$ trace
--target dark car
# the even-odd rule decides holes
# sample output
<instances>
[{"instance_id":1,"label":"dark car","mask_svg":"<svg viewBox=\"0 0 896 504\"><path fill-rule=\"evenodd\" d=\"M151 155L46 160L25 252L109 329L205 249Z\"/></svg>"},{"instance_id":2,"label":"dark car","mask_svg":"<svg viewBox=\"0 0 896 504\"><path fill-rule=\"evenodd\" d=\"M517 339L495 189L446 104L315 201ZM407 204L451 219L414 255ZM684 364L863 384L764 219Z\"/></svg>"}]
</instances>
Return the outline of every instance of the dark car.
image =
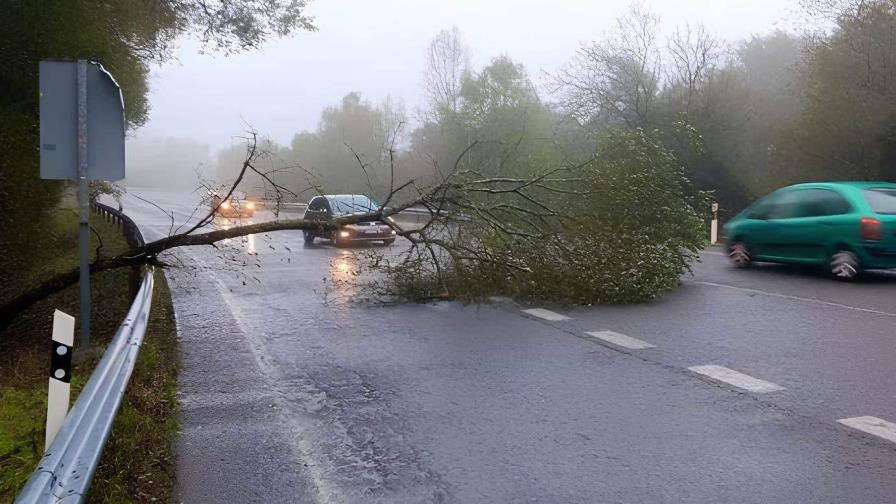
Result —
<instances>
[{"instance_id":1,"label":"dark car","mask_svg":"<svg viewBox=\"0 0 896 504\"><path fill-rule=\"evenodd\" d=\"M255 213L255 203L249 200L245 194L234 190L233 193L224 201L222 201L222 196L217 193L211 193L209 200L210 210L215 212L217 215L230 218L249 217L253 217Z\"/></svg>"},{"instance_id":2,"label":"dark car","mask_svg":"<svg viewBox=\"0 0 896 504\"><path fill-rule=\"evenodd\" d=\"M862 269L883 269L896 268L896 184L883 182L831 182L827 183L806 183L782 188L759 200L726 224L725 233L728 238L729 257L734 264L741 267L755 261L805 264L826 267L836 278L854 279Z\"/></svg>"},{"instance_id":3,"label":"dark car","mask_svg":"<svg viewBox=\"0 0 896 504\"><path fill-rule=\"evenodd\" d=\"M346 225L332 231L323 231L303 230L304 239L306 243L313 243L315 238L329 239L338 246L356 242L367 242L380 241L387 245L391 245L395 240L396 232L386 223L379 220L367 220L353 224ZM329 221L335 218L351 215L373 213L379 211L379 205L365 195L324 195L313 198L309 203L303 216L305 220Z\"/></svg>"}]
</instances>

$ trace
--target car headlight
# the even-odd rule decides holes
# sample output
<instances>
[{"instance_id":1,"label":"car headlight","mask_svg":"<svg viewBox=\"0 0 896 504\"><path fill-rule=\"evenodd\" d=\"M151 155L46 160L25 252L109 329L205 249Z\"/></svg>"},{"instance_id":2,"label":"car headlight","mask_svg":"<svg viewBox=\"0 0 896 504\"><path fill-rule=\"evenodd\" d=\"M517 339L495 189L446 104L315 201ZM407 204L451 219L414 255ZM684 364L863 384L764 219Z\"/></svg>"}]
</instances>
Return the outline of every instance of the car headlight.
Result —
<instances>
[{"instance_id":1,"label":"car headlight","mask_svg":"<svg viewBox=\"0 0 896 504\"><path fill-rule=\"evenodd\" d=\"M226 209L230 208L230 204L227 200L220 204L221 208Z\"/></svg>"},{"instance_id":2,"label":"car headlight","mask_svg":"<svg viewBox=\"0 0 896 504\"><path fill-rule=\"evenodd\" d=\"M398 233L394 230L392 230L391 233L392 235L396 235Z\"/></svg>"},{"instance_id":3,"label":"car headlight","mask_svg":"<svg viewBox=\"0 0 896 504\"><path fill-rule=\"evenodd\" d=\"M351 234L347 231L340 231L339 234L340 237L345 238L349 237L350 235Z\"/></svg>"},{"instance_id":4,"label":"car headlight","mask_svg":"<svg viewBox=\"0 0 896 504\"><path fill-rule=\"evenodd\" d=\"M247 209L252 210L256 209L255 208L255 203L250 201L246 203L246 205Z\"/></svg>"}]
</instances>

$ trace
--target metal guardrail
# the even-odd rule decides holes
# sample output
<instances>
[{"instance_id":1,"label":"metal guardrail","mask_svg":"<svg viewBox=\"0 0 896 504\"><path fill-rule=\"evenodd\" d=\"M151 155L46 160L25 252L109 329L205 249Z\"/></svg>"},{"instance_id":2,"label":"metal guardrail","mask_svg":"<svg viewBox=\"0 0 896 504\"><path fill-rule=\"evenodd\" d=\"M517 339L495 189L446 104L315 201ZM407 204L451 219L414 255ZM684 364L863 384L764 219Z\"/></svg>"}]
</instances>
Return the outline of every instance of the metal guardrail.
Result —
<instances>
[{"instance_id":1,"label":"metal guardrail","mask_svg":"<svg viewBox=\"0 0 896 504\"><path fill-rule=\"evenodd\" d=\"M103 220L117 224L121 227L129 247L133 249L144 245L144 239L139 229L132 219L120 211L102 203L96 202L93 206L94 210Z\"/></svg>"},{"instance_id":2,"label":"metal guardrail","mask_svg":"<svg viewBox=\"0 0 896 504\"><path fill-rule=\"evenodd\" d=\"M97 202L91 205L95 213L104 221L118 225L121 228L129 248L133 250L144 245L145 243L143 236L135 222L121 211L107 205ZM136 297L142 278L142 268L139 266L133 266L129 278L129 293L132 298Z\"/></svg>"},{"instance_id":3,"label":"metal guardrail","mask_svg":"<svg viewBox=\"0 0 896 504\"><path fill-rule=\"evenodd\" d=\"M411 207L413 208L408 208L401 211L398 215L402 214L423 215L431 215L431 211L425 208L417 208Z\"/></svg>"},{"instance_id":4,"label":"metal guardrail","mask_svg":"<svg viewBox=\"0 0 896 504\"><path fill-rule=\"evenodd\" d=\"M88 491L135 365L148 323L154 282L152 268L143 273L142 281L130 309L68 414L57 435L15 501L16 504L42 504L55 503L74 504L84 502ZM96 210L120 222L131 247L143 245L142 235L132 220L120 212L105 205L96 204Z\"/></svg>"}]
</instances>

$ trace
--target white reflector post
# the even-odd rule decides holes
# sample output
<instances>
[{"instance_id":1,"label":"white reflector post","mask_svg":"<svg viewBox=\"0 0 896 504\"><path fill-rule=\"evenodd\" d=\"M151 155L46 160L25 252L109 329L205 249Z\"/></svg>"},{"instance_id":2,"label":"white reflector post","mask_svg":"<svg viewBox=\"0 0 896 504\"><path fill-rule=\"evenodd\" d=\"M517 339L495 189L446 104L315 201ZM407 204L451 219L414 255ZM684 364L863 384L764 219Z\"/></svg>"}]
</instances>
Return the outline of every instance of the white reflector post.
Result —
<instances>
[{"instance_id":1,"label":"white reflector post","mask_svg":"<svg viewBox=\"0 0 896 504\"><path fill-rule=\"evenodd\" d=\"M712 203L711 209L712 211L711 227L710 232L710 241L714 246L718 241L718 211L719 207L718 203Z\"/></svg>"},{"instance_id":2,"label":"white reflector post","mask_svg":"<svg viewBox=\"0 0 896 504\"><path fill-rule=\"evenodd\" d=\"M45 441L45 450L48 449L62 425L68 411L70 399L71 362L75 321L74 317L55 309L54 316L52 338L52 350L48 394L48 402Z\"/></svg>"}]
</instances>

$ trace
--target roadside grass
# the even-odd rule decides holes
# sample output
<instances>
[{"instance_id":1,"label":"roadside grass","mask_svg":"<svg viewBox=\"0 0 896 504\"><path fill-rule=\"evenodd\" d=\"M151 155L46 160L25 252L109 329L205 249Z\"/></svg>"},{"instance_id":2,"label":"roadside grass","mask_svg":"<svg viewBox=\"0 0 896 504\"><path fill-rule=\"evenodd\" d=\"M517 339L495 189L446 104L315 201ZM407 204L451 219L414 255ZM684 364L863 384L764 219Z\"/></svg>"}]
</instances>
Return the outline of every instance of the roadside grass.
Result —
<instances>
[{"instance_id":1,"label":"roadside grass","mask_svg":"<svg viewBox=\"0 0 896 504\"><path fill-rule=\"evenodd\" d=\"M172 499L174 462L173 441L177 429L175 392L178 361L174 316L164 275L157 271L152 311L145 341L121 408L92 486L90 502L166 502ZM78 318L78 285L74 285L37 303L21 314L0 333L0 502L11 502L36 466L43 452L47 386L53 310L59 309ZM74 366L72 384L72 404L126 313L131 302L128 283L130 270L121 269L94 274L91 279L92 303L92 342L83 362ZM76 225L77 217L69 211L61 209L46 242L35 248L35 254L46 259L39 270L23 271L15 287L22 289L56 273L77 265L77 235L66 231ZM104 255L125 251L127 246L119 228L92 215L91 222L97 234L92 236L92 249L102 239ZM75 340L77 345L80 327L76 325Z\"/></svg>"}]
</instances>

